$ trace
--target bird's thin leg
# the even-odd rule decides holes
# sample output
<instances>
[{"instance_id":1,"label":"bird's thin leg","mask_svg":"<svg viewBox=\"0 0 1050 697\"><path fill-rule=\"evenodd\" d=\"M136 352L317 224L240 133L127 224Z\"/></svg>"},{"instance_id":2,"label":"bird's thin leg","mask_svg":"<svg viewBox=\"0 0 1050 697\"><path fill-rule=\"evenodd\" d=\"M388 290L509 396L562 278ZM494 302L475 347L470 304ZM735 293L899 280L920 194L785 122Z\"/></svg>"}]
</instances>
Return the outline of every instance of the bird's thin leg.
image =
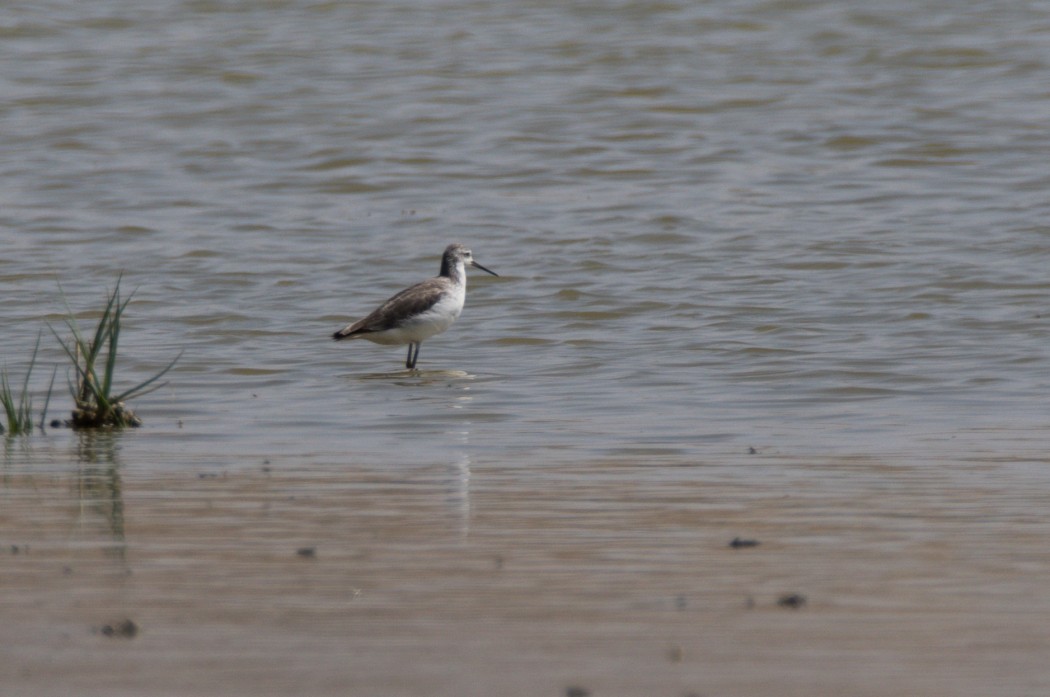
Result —
<instances>
[{"instance_id":1,"label":"bird's thin leg","mask_svg":"<svg viewBox=\"0 0 1050 697\"><path fill-rule=\"evenodd\" d=\"M421 343L410 343L406 360L406 368L410 369L414 369L418 358ZM413 354L413 346L415 350Z\"/></svg>"}]
</instances>

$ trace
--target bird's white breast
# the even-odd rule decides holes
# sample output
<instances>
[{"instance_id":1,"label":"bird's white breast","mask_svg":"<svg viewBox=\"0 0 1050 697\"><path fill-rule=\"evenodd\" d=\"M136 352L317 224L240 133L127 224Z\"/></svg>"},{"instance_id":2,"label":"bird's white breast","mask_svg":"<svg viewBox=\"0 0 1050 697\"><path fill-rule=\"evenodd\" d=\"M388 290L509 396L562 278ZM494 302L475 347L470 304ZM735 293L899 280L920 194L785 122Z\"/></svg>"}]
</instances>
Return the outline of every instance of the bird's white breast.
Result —
<instances>
[{"instance_id":1,"label":"bird's white breast","mask_svg":"<svg viewBox=\"0 0 1050 697\"><path fill-rule=\"evenodd\" d=\"M460 315L465 301L465 287L460 284L450 286L432 306L423 312L402 320L399 327L372 334L365 334L361 337L380 344L395 345L421 342L428 338L446 331Z\"/></svg>"}]
</instances>

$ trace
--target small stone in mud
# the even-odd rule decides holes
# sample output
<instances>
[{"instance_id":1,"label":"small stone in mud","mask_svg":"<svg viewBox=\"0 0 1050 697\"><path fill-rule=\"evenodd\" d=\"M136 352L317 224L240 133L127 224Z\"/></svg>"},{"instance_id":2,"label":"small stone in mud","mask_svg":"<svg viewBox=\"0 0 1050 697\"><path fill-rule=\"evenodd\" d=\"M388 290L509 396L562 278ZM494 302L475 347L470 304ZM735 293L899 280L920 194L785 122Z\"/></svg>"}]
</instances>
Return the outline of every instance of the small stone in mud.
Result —
<instances>
[{"instance_id":1,"label":"small stone in mud","mask_svg":"<svg viewBox=\"0 0 1050 697\"><path fill-rule=\"evenodd\" d=\"M748 539L736 537L729 543L729 547L736 549L757 547L760 543L757 539Z\"/></svg>"},{"instance_id":2,"label":"small stone in mud","mask_svg":"<svg viewBox=\"0 0 1050 697\"><path fill-rule=\"evenodd\" d=\"M296 550L296 554L301 557L308 558L312 558L316 557L316 547L302 547Z\"/></svg>"},{"instance_id":3,"label":"small stone in mud","mask_svg":"<svg viewBox=\"0 0 1050 697\"><path fill-rule=\"evenodd\" d=\"M566 689L566 697L589 697L590 693L588 689L578 686L571 686Z\"/></svg>"},{"instance_id":4,"label":"small stone in mud","mask_svg":"<svg viewBox=\"0 0 1050 697\"><path fill-rule=\"evenodd\" d=\"M127 619L115 625L107 624L101 627L100 632L105 636L109 637L128 638L134 638L138 632L138 626L131 619Z\"/></svg>"},{"instance_id":5,"label":"small stone in mud","mask_svg":"<svg viewBox=\"0 0 1050 697\"><path fill-rule=\"evenodd\" d=\"M758 453L757 449L752 446L749 446L748 450L748 454L749 454L753 455Z\"/></svg>"},{"instance_id":6,"label":"small stone in mud","mask_svg":"<svg viewBox=\"0 0 1050 697\"><path fill-rule=\"evenodd\" d=\"M782 595L777 602L778 606L793 609L798 609L805 605L807 600L805 596L797 593L796 593Z\"/></svg>"}]
</instances>

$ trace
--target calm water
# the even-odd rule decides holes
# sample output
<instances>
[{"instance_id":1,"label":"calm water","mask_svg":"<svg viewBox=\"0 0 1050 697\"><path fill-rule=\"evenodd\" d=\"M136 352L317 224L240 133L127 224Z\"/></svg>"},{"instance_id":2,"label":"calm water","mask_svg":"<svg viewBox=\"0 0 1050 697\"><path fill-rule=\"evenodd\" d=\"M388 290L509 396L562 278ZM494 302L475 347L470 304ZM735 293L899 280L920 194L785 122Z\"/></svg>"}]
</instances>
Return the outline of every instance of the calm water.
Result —
<instances>
[{"instance_id":1,"label":"calm water","mask_svg":"<svg viewBox=\"0 0 1050 697\"><path fill-rule=\"evenodd\" d=\"M55 0L0 8L0 290L0 362L20 377L39 331L62 323L63 295L86 322L120 273L134 293L123 338L123 380L142 380L184 350L167 387L134 403L146 427L99 443L61 429L6 444L6 518L14 543L52 546L59 569L67 520L59 513L34 523L44 476L73 507L103 501L97 550L117 540L163 567L171 550L123 528L192 514L175 506L150 514L151 490L197 499L213 475L232 479L220 506L249 506L256 476L282 476L278 500L343 492L330 509L351 531L400 516L392 554L424 553L428 526L499 556L501 535L522 545L576 544L622 556L640 586L681 569L676 544L645 525L669 515L675 531L695 531L694 507L723 495L754 531L827 524L813 536L869 550L872 569L884 568L887 538L995 549L979 521L996 523L1006 545L1024 522L1045 533L1050 378L1050 165L1050 8L1042 3L729 1L656 3L188 1L182 3ZM423 344L417 375L403 372L404 349L330 342L330 333L408 284L437 273L440 251L460 240L501 277L472 274L466 309L452 330ZM1050 600L1033 579L1050 571L1049 559L973 581L978 588L1025 586L1044 612ZM267 533L294 528L306 544L331 522L305 503ZM765 519L750 499L776 501L786 492L809 492L801 508ZM581 570L557 555L534 569L538 588ZM255 540L262 532L227 509L225 545ZM62 353L46 333L35 388L39 394ZM459 553L447 550L426 572L469 594L472 584L442 575ZM1022 655L1046 654L1050 636L1033 629ZM453 619L441 624L422 600L411 614L477 637ZM85 495L85 462L110 488ZM929 593L896 608L910 613L945 589L930 580ZM376 669L371 694L419 692L382 682ZM1050 683L1037 661L1019 688ZM827 561L819 547L807 561L785 552L802 570ZM958 523L932 534L925 514ZM64 389L55 394L53 417L70 409ZM563 520L538 537L528 521ZM736 530L705 529L719 547ZM983 562L955 557L963 577ZM684 680L661 695L706 688ZM486 519L487 506L508 507L505 518ZM209 636L240 631L235 618ZM374 561L376 585L393 584ZM187 549L202 540L180 527ZM952 695L969 683L937 683ZM40 582L6 583L12 593ZM569 591L548 601L572 606Z\"/></svg>"}]
</instances>

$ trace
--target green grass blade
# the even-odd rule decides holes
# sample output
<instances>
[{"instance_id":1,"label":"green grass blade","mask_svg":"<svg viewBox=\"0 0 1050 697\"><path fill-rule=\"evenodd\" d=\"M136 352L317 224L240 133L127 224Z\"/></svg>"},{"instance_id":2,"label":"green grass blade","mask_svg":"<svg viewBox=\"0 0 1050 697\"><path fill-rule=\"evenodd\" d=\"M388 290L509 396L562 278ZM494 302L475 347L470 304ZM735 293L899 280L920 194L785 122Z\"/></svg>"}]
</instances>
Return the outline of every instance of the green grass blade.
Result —
<instances>
[{"instance_id":1,"label":"green grass blade","mask_svg":"<svg viewBox=\"0 0 1050 697\"><path fill-rule=\"evenodd\" d=\"M63 292L63 302L67 310L66 324L73 335L73 344L72 348L62 339L49 323L48 326L66 353L77 372L78 377L77 388L71 390L74 400L79 403L84 402L91 397L92 385L93 363L92 351L81 333L73 312L68 303ZM81 366L81 356L84 360L85 365Z\"/></svg>"},{"instance_id":2,"label":"green grass blade","mask_svg":"<svg viewBox=\"0 0 1050 697\"><path fill-rule=\"evenodd\" d=\"M164 385L159 385L147 391L146 388L154 383L170 371L176 364L183 354L181 350L178 355L162 370L149 379L122 393L112 400L114 403L122 401L129 398L146 394L162 387Z\"/></svg>"},{"instance_id":3,"label":"green grass blade","mask_svg":"<svg viewBox=\"0 0 1050 697\"><path fill-rule=\"evenodd\" d=\"M93 358L90 346L84 338L76 321L75 314L69 304L63 289L59 282L59 288L63 303L65 307L67 315L65 321L73 336L75 346L79 348L81 353L85 358L85 364L89 365L93 364ZM67 347L67 352L75 365L79 366L80 362L76 356L74 356ZM51 330L63 345L66 349L65 342L57 334L52 327Z\"/></svg>"},{"instance_id":4,"label":"green grass blade","mask_svg":"<svg viewBox=\"0 0 1050 697\"><path fill-rule=\"evenodd\" d=\"M107 358L103 376L103 382L100 390L103 394L108 396L111 392L113 376L115 371L118 344L120 329L120 311L119 307L111 318L106 337L108 345L107 350Z\"/></svg>"},{"instance_id":5,"label":"green grass blade","mask_svg":"<svg viewBox=\"0 0 1050 697\"><path fill-rule=\"evenodd\" d=\"M78 385L83 384L90 384L90 373L81 366L79 357L76 350L81 344L74 338L75 343L72 349L59 335L49 323L48 326L56 338L73 365L77 372L78 378ZM71 383L70 386L74 399L78 399L77 389Z\"/></svg>"},{"instance_id":6,"label":"green grass blade","mask_svg":"<svg viewBox=\"0 0 1050 697\"><path fill-rule=\"evenodd\" d=\"M12 394L10 388L6 371L0 372L0 403L2 403L6 415L7 429L12 436L17 433L16 429L17 423L17 415ZM3 426L0 426L1 431Z\"/></svg>"},{"instance_id":7,"label":"green grass blade","mask_svg":"<svg viewBox=\"0 0 1050 697\"><path fill-rule=\"evenodd\" d=\"M110 295L106 306L101 317L98 322L94 338L91 345L90 365L94 365L95 360L100 352L107 335L110 331L111 317L114 306L118 299L120 278L119 277L114 291Z\"/></svg>"},{"instance_id":8,"label":"green grass blade","mask_svg":"<svg viewBox=\"0 0 1050 697\"><path fill-rule=\"evenodd\" d=\"M112 387L115 370L123 313L133 297L134 291L122 301L120 295L120 282L123 278L121 273L110 299L110 307L107 307L108 325L106 329L105 339L107 343L107 359L102 384L100 391L107 401L115 403L121 400L111 398Z\"/></svg>"},{"instance_id":9,"label":"green grass blade","mask_svg":"<svg viewBox=\"0 0 1050 697\"><path fill-rule=\"evenodd\" d=\"M19 410L24 414L28 415L31 411L31 400L29 396L29 382L35 363L39 348L42 333L38 332L38 335L26 374L21 393Z\"/></svg>"},{"instance_id":10,"label":"green grass blade","mask_svg":"<svg viewBox=\"0 0 1050 697\"><path fill-rule=\"evenodd\" d=\"M32 398L28 388L39 344L40 336L39 336L23 383L21 392L16 399L6 369L0 371L0 406L2 404L7 427L0 425L0 433L6 432L8 436L13 436L30 431L32 427Z\"/></svg>"},{"instance_id":11,"label":"green grass blade","mask_svg":"<svg viewBox=\"0 0 1050 697\"><path fill-rule=\"evenodd\" d=\"M43 431L46 422L46 418L55 380L58 368L57 364L53 370L52 376L46 396L41 416L39 427Z\"/></svg>"}]
</instances>

